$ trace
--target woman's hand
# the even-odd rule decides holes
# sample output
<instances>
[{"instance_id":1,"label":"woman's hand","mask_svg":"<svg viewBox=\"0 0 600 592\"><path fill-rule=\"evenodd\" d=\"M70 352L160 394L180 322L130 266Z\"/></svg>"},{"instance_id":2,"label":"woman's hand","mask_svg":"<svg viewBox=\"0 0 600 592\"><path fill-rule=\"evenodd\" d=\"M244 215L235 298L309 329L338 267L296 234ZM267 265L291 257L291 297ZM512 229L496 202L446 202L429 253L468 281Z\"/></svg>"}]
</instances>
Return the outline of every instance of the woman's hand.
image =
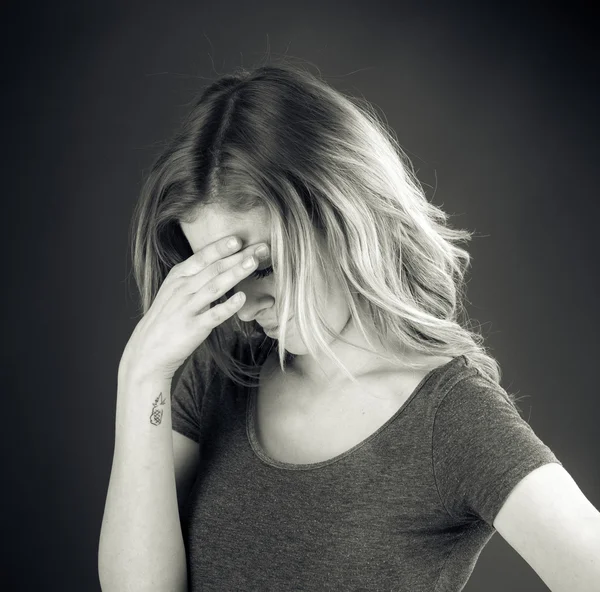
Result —
<instances>
[{"instance_id":1,"label":"woman's hand","mask_svg":"<svg viewBox=\"0 0 600 592\"><path fill-rule=\"evenodd\" d=\"M130 369L134 366L137 373L157 375L170 379L185 360L209 335L213 328L222 323L240 309L245 300L244 292L239 292L225 302L210 308L210 304L230 290L243 279L253 272L257 265L257 255L253 256L251 265L246 268L241 264L262 245L255 245L237 253L242 243L237 239L236 247L228 247L229 236L208 245L171 269L160 288L151 307L137 325L125 349L120 367Z\"/></svg>"}]
</instances>

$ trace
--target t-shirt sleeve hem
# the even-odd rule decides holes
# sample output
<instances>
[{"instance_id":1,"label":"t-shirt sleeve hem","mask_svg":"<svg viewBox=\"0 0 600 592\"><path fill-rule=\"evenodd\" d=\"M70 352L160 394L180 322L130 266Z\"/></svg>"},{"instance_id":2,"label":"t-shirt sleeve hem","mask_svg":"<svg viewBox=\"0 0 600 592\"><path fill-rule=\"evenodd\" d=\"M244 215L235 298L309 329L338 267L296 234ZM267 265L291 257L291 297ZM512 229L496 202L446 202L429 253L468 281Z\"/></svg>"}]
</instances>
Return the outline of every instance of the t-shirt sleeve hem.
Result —
<instances>
[{"instance_id":1,"label":"t-shirt sleeve hem","mask_svg":"<svg viewBox=\"0 0 600 592\"><path fill-rule=\"evenodd\" d=\"M187 424L183 424L178 421L177 422L172 420L172 429L180 434L185 436L193 440L197 443L199 443L199 438L198 434L196 430L187 426Z\"/></svg>"}]
</instances>

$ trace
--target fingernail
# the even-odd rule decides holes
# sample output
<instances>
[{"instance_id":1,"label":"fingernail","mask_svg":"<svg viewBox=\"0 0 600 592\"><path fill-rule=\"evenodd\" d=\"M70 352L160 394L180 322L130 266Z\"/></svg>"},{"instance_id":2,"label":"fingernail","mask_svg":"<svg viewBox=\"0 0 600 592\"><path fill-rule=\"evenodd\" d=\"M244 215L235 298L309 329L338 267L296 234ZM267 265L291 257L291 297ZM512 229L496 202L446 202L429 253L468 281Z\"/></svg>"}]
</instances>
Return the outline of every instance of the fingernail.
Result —
<instances>
[{"instance_id":1,"label":"fingernail","mask_svg":"<svg viewBox=\"0 0 600 592\"><path fill-rule=\"evenodd\" d=\"M250 256L243 260L242 267L243 267L247 269L252 267L255 263L255 262L254 258Z\"/></svg>"},{"instance_id":2,"label":"fingernail","mask_svg":"<svg viewBox=\"0 0 600 592\"><path fill-rule=\"evenodd\" d=\"M261 258L265 257L268 255L269 251L268 247L264 245L261 245L255 252L255 254Z\"/></svg>"}]
</instances>

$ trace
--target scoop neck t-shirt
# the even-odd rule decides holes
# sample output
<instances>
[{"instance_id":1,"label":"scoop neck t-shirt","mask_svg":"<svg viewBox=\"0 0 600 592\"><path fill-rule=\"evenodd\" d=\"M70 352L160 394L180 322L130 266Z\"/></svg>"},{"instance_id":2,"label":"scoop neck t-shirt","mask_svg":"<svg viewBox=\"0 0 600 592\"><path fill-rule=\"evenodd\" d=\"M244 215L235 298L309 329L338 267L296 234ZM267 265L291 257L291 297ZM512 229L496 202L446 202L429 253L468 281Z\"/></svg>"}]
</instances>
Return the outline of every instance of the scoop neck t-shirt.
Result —
<instances>
[{"instance_id":1,"label":"scoop neck t-shirt","mask_svg":"<svg viewBox=\"0 0 600 592\"><path fill-rule=\"evenodd\" d=\"M462 355L428 372L399 410L375 432L344 453L324 461L306 464L284 463L270 457L261 447L255 432L255 406L258 387L241 387L224 375L200 346L186 361L171 393L172 429L198 442L200 455L196 477L180 513L190 591L293 591L362 590L424 592L453 592L463 590L480 554L495 532L493 521L512 489L531 471L550 462L561 464L549 447L540 440L501 387L486 377ZM234 341L233 354L245 364L263 364L270 350L256 342Z\"/></svg>"}]
</instances>

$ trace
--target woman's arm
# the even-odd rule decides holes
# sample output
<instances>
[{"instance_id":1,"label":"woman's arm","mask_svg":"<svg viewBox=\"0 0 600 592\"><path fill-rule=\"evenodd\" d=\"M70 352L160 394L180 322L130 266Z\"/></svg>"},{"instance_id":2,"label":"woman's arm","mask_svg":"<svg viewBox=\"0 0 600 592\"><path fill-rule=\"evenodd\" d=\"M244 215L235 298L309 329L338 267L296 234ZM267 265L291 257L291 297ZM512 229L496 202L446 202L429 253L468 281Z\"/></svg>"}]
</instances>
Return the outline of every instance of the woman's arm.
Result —
<instances>
[{"instance_id":1,"label":"woman's arm","mask_svg":"<svg viewBox=\"0 0 600 592\"><path fill-rule=\"evenodd\" d=\"M496 517L493 526L536 572L552 592L600 592L600 513L585 496L569 473L560 464L550 463L531 472L514 488Z\"/></svg>"},{"instance_id":2,"label":"woman's arm","mask_svg":"<svg viewBox=\"0 0 600 592\"><path fill-rule=\"evenodd\" d=\"M174 466L170 395L171 381L163 376L142 375L126 368L119 369L114 456L100 536L98 564L100 582L103 592L116 592L128 590L174 592L187 590L187 573L185 551L178 509Z\"/></svg>"}]
</instances>

